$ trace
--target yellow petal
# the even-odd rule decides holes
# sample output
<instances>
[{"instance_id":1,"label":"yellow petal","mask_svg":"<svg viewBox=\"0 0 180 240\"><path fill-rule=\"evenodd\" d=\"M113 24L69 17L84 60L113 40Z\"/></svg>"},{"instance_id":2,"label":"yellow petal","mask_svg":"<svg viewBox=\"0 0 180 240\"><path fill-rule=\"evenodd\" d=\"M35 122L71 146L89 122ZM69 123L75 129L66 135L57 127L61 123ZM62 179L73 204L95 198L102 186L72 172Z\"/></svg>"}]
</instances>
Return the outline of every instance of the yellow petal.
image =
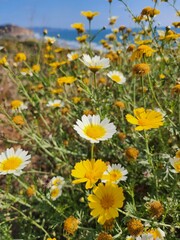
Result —
<instances>
[{"instance_id":1,"label":"yellow petal","mask_svg":"<svg viewBox=\"0 0 180 240\"><path fill-rule=\"evenodd\" d=\"M126 117L127 121L132 124L138 124L138 120L136 118L129 114L127 114Z\"/></svg>"}]
</instances>

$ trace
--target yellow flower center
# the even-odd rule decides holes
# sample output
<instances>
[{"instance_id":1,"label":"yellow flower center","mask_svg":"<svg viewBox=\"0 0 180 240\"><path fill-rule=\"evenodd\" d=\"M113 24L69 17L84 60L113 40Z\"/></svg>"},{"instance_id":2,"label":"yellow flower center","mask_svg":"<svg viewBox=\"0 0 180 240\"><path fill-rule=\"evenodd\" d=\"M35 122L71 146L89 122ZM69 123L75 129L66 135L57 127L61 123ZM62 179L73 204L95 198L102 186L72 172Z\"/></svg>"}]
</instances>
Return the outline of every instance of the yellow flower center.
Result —
<instances>
[{"instance_id":1,"label":"yellow flower center","mask_svg":"<svg viewBox=\"0 0 180 240\"><path fill-rule=\"evenodd\" d=\"M152 229L147 232L151 234L152 234L154 239L161 237L160 232L159 234L158 230L154 229Z\"/></svg>"},{"instance_id":2,"label":"yellow flower center","mask_svg":"<svg viewBox=\"0 0 180 240\"><path fill-rule=\"evenodd\" d=\"M0 170L3 171L14 170L18 168L22 163L22 159L19 157L14 156L10 157L6 159L2 162L0 164Z\"/></svg>"},{"instance_id":3,"label":"yellow flower center","mask_svg":"<svg viewBox=\"0 0 180 240\"><path fill-rule=\"evenodd\" d=\"M15 100L11 102L11 105L13 109L15 109L21 106L22 105L22 101L18 100Z\"/></svg>"},{"instance_id":4,"label":"yellow flower center","mask_svg":"<svg viewBox=\"0 0 180 240\"><path fill-rule=\"evenodd\" d=\"M102 208L107 209L108 209L113 206L114 202L114 199L112 195L106 194L102 197L102 198L100 202L100 203L102 207Z\"/></svg>"},{"instance_id":5,"label":"yellow flower center","mask_svg":"<svg viewBox=\"0 0 180 240\"><path fill-rule=\"evenodd\" d=\"M110 181L114 182L115 181L121 179L122 177L123 176L121 171L117 170L113 170L109 173L110 177Z\"/></svg>"},{"instance_id":6,"label":"yellow flower center","mask_svg":"<svg viewBox=\"0 0 180 240\"><path fill-rule=\"evenodd\" d=\"M75 60L80 56L76 53L72 55L72 60Z\"/></svg>"},{"instance_id":7,"label":"yellow flower center","mask_svg":"<svg viewBox=\"0 0 180 240\"><path fill-rule=\"evenodd\" d=\"M180 158L178 161L174 163L174 167L176 171L176 172L180 172Z\"/></svg>"},{"instance_id":8,"label":"yellow flower center","mask_svg":"<svg viewBox=\"0 0 180 240\"><path fill-rule=\"evenodd\" d=\"M93 72L95 73L96 72L102 68L104 67L100 65L98 66L90 66L89 69Z\"/></svg>"},{"instance_id":9,"label":"yellow flower center","mask_svg":"<svg viewBox=\"0 0 180 240\"><path fill-rule=\"evenodd\" d=\"M98 139L102 137L106 134L106 132L105 128L99 125L89 125L84 129L84 133L89 137L93 139Z\"/></svg>"},{"instance_id":10,"label":"yellow flower center","mask_svg":"<svg viewBox=\"0 0 180 240\"><path fill-rule=\"evenodd\" d=\"M51 198L56 198L58 195L60 191L61 190L57 187L58 188L54 188L51 192Z\"/></svg>"},{"instance_id":11,"label":"yellow flower center","mask_svg":"<svg viewBox=\"0 0 180 240\"><path fill-rule=\"evenodd\" d=\"M111 77L113 81L118 82L122 81L121 80L121 78L117 75L112 75Z\"/></svg>"},{"instance_id":12,"label":"yellow flower center","mask_svg":"<svg viewBox=\"0 0 180 240\"><path fill-rule=\"evenodd\" d=\"M151 120L151 122L146 119L139 119L138 121L138 125L142 126L146 126L151 124L152 122Z\"/></svg>"},{"instance_id":13,"label":"yellow flower center","mask_svg":"<svg viewBox=\"0 0 180 240\"><path fill-rule=\"evenodd\" d=\"M56 107L60 107L60 103L55 103L51 106Z\"/></svg>"}]
</instances>

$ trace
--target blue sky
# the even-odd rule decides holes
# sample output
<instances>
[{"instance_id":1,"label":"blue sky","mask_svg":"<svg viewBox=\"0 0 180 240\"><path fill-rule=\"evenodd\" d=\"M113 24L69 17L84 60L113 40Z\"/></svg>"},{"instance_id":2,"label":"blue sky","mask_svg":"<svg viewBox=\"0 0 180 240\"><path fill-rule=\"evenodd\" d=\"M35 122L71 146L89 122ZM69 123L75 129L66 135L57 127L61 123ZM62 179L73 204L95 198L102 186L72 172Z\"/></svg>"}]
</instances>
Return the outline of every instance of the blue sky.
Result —
<instances>
[{"instance_id":1,"label":"blue sky","mask_svg":"<svg viewBox=\"0 0 180 240\"><path fill-rule=\"evenodd\" d=\"M0 0L0 25L4 24L9 23L24 27L42 26L62 28L71 28L70 25L75 22L83 22L87 28L88 23L86 19L79 13L82 11L88 11L86 10L96 11L100 12L100 15L95 17L92 23L92 28L100 29L103 26L108 26L109 8L109 4L107 0ZM162 26L172 25L170 24L175 21L179 21L179 19L176 15L174 9L168 5L168 3L158 0L158 4L156 8L160 10L161 14L158 16L156 16L156 21ZM129 13L125 9L125 8L121 2L117 0L113 0L112 5L112 16L119 16L117 21L116 26L124 25L128 27L137 27L132 21ZM149 6L153 6L153 0L124 0L135 15L138 15L144 7ZM177 0L176 8L180 10L180 1ZM168 1L173 2L173 0Z\"/></svg>"}]
</instances>

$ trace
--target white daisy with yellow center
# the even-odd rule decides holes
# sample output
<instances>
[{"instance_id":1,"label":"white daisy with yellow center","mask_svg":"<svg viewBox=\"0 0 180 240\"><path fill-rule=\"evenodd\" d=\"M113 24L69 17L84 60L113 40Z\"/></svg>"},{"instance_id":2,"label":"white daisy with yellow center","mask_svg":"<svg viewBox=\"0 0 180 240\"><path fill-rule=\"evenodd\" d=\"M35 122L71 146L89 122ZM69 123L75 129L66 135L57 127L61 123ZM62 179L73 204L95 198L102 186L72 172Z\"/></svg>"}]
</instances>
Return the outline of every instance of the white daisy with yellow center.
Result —
<instances>
[{"instance_id":1,"label":"white daisy with yellow center","mask_svg":"<svg viewBox=\"0 0 180 240\"><path fill-rule=\"evenodd\" d=\"M112 183L118 184L120 180L121 181L126 181L128 172L125 168L120 165L122 164L111 164L113 165L109 165L107 169L103 174L101 179L103 183L108 181Z\"/></svg>"},{"instance_id":2,"label":"white daisy with yellow center","mask_svg":"<svg viewBox=\"0 0 180 240\"><path fill-rule=\"evenodd\" d=\"M171 158L170 161L171 165L174 167L175 171L175 173L180 173L180 158L174 157L175 158Z\"/></svg>"},{"instance_id":3,"label":"white daisy with yellow center","mask_svg":"<svg viewBox=\"0 0 180 240\"><path fill-rule=\"evenodd\" d=\"M50 190L50 198L54 201L55 200L62 195L62 188L58 186L52 186Z\"/></svg>"},{"instance_id":4,"label":"white daisy with yellow center","mask_svg":"<svg viewBox=\"0 0 180 240\"><path fill-rule=\"evenodd\" d=\"M54 186L62 188L64 186L65 182L64 178L60 176L55 176L57 177L53 177L50 182L49 181L48 187L50 187Z\"/></svg>"},{"instance_id":5,"label":"white daisy with yellow center","mask_svg":"<svg viewBox=\"0 0 180 240\"><path fill-rule=\"evenodd\" d=\"M57 99L53 100L50 100L46 105L46 106L51 107L57 108L58 107L63 107L64 105L64 104L61 100Z\"/></svg>"},{"instance_id":6,"label":"white daisy with yellow center","mask_svg":"<svg viewBox=\"0 0 180 240\"><path fill-rule=\"evenodd\" d=\"M115 132L116 134L116 128L114 124L109 122L110 121L106 118L102 121L100 121L100 116L98 115L87 115L89 116L83 115L81 119L76 121L76 125L74 125L74 128L81 137L86 139L90 141L92 143L98 143L99 141L103 141L108 139L112 137Z\"/></svg>"},{"instance_id":7,"label":"white daisy with yellow center","mask_svg":"<svg viewBox=\"0 0 180 240\"><path fill-rule=\"evenodd\" d=\"M91 71L95 73L96 72L102 69L106 68L110 66L109 59L110 58L100 58L100 56L97 56L97 55L91 58L88 54L83 54L83 55L82 59L80 59Z\"/></svg>"},{"instance_id":8,"label":"white daisy with yellow center","mask_svg":"<svg viewBox=\"0 0 180 240\"><path fill-rule=\"evenodd\" d=\"M31 157L31 155L28 155L28 152L21 149L17 149L16 151L12 148L10 148L0 154L0 175L13 174L17 176L18 176L22 173L22 169L24 169L30 161L29 160Z\"/></svg>"},{"instance_id":9,"label":"white daisy with yellow center","mask_svg":"<svg viewBox=\"0 0 180 240\"><path fill-rule=\"evenodd\" d=\"M106 75L112 80L119 84L122 84L126 82L126 79L122 73L118 71L114 70L115 71L111 71Z\"/></svg>"},{"instance_id":10,"label":"white daisy with yellow center","mask_svg":"<svg viewBox=\"0 0 180 240\"><path fill-rule=\"evenodd\" d=\"M70 53L69 54L68 52L67 57L69 61L73 61L79 58L79 53L76 51Z\"/></svg>"}]
</instances>

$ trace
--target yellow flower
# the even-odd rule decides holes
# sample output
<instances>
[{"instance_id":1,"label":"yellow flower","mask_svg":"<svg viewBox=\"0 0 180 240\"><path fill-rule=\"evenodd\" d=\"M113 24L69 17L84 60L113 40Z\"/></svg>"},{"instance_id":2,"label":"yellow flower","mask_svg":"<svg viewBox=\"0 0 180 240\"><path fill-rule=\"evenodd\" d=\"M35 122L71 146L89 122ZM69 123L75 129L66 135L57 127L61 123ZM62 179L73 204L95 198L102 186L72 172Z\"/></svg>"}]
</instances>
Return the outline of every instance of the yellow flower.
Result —
<instances>
[{"instance_id":1,"label":"yellow flower","mask_svg":"<svg viewBox=\"0 0 180 240\"><path fill-rule=\"evenodd\" d=\"M10 148L0 154L0 175L13 174L17 176L18 176L22 173L22 169L28 165L30 161L29 160L31 157L31 155L27 155L28 153L28 152L21 149L20 148L15 151L13 148Z\"/></svg>"},{"instance_id":2,"label":"yellow flower","mask_svg":"<svg viewBox=\"0 0 180 240\"><path fill-rule=\"evenodd\" d=\"M92 115L94 116L88 115L89 116L83 115L82 117L82 121L78 120L76 121L76 125L74 125L74 128L80 136L88 140L92 143L98 143L99 141L103 141L108 139L112 137L112 135L116 132L116 128L114 124L109 122L110 121L106 118L102 121L100 121L100 116L98 115Z\"/></svg>"},{"instance_id":3,"label":"yellow flower","mask_svg":"<svg viewBox=\"0 0 180 240\"><path fill-rule=\"evenodd\" d=\"M24 125L25 121L24 123L24 119L23 116L19 115L15 115L17 116L14 116L12 120L15 124L20 125Z\"/></svg>"},{"instance_id":4,"label":"yellow flower","mask_svg":"<svg viewBox=\"0 0 180 240\"><path fill-rule=\"evenodd\" d=\"M172 25L177 28L180 28L180 22L173 22Z\"/></svg>"},{"instance_id":5,"label":"yellow flower","mask_svg":"<svg viewBox=\"0 0 180 240\"><path fill-rule=\"evenodd\" d=\"M0 65L4 66L5 67L9 65L7 61L7 57L5 56L1 58L0 61Z\"/></svg>"},{"instance_id":6,"label":"yellow flower","mask_svg":"<svg viewBox=\"0 0 180 240\"><path fill-rule=\"evenodd\" d=\"M95 16L99 15L99 12L85 11L81 11L81 15L85 16L90 22Z\"/></svg>"},{"instance_id":7,"label":"yellow flower","mask_svg":"<svg viewBox=\"0 0 180 240\"><path fill-rule=\"evenodd\" d=\"M47 240L56 240L56 238L47 238Z\"/></svg>"},{"instance_id":8,"label":"yellow flower","mask_svg":"<svg viewBox=\"0 0 180 240\"><path fill-rule=\"evenodd\" d=\"M72 76L64 76L66 77L61 77L57 79L58 84L61 85L64 83L69 84L74 83L72 82L76 81L76 78Z\"/></svg>"},{"instance_id":9,"label":"yellow flower","mask_svg":"<svg viewBox=\"0 0 180 240\"><path fill-rule=\"evenodd\" d=\"M87 42L86 41L88 37L88 35L85 35L84 33L84 35L76 37L76 40L81 43Z\"/></svg>"},{"instance_id":10,"label":"yellow flower","mask_svg":"<svg viewBox=\"0 0 180 240\"><path fill-rule=\"evenodd\" d=\"M164 211L164 207L162 205L160 201L153 201L149 203L148 204L148 209L152 217L158 218L161 217Z\"/></svg>"},{"instance_id":11,"label":"yellow flower","mask_svg":"<svg viewBox=\"0 0 180 240\"><path fill-rule=\"evenodd\" d=\"M130 60L133 61L136 59L140 59L145 56L145 57L149 57L152 56L153 53L156 52L156 51L152 49L152 48L147 45L141 45L133 52L131 57Z\"/></svg>"},{"instance_id":12,"label":"yellow flower","mask_svg":"<svg viewBox=\"0 0 180 240\"><path fill-rule=\"evenodd\" d=\"M149 7L145 7L141 12L141 15L144 16L144 15L150 17L154 17L156 15L160 14L160 11L154 8L147 6Z\"/></svg>"},{"instance_id":13,"label":"yellow flower","mask_svg":"<svg viewBox=\"0 0 180 240\"><path fill-rule=\"evenodd\" d=\"M175 93L179 93L180 95L180 83L176 84L172 89L172 93L174 94Z\"/></svg>"},{"instance_id":14,"label":"yellow flower","mask_svg":"<svg viewBox=\"0 0 180 240\"><path fill-rule=\"evenodd\" d=\"M51 93L54 94L58 94L63 92L63 89L61 88L54 88L56 89L51 89Z\"/></svg>"},{"instance_id":15,"label":"yellow flower","mask_svg":"<svg viewBox=\"0 0 180 240\"><path fill-rule=\"evenodd\" d=\"M13 100L11 103L12 110L22 110L27 109L27 107L22 101L18 100Z\"/></svg>"},{"instance_id":16,"label":"yellow flower","mask_svg":"<svg viewBox=\"0 0 180 240\"><path fill-rule=\"evenodd\" d=\"M113 218L113 219L119 216L118 209L118 208L122 208L124 199L123 189L115 184L113 184L109 182L105 183L107 184L99 183L98 186L93 189L93 194L88 195L89 207L92 209L91 214L94 218L98 217L98 223L102 224L102 225L108 220Z\"/></svg>"},{"instance_id":17,"label":"yellow flower","mask_svg":"<svg viewBox=\"0 0 180 240\"><path fill-rule=\"evenodd\" d=\"M128 231L132 236L140 236L138 235L142 234L144 228L143 225L140 220L136 219L131 219L128 223L127 225Z\"/></svg>"},{"instance_id":18,"label":"yellow flower","mask_svg":"<svg viewBox=\"0 0 180 240\"><path fill-rule=\"evenodd\" d=\"M72 99L75 104L79 103L81 100L81 98L79 97L73 97Z\"/></svg>"},{"instance_id":19,"label":"yellow flower","mask_svg":"<svg viewBox=\"0 0 180 240\"><path fill-rule=\"evenodd\" d=\"M114 105L118 107L122 110L126 109L125 108L125 106L124 102L120 101L115 101Z\"/></svg>"},{"instance_id":20,"label":"yellow flower","mask_svg":"<svg viewBox=\"0 0 180 240\"><path fill-rule=\"evenodd\" d=\"M167 77L163 74L160 74L159 77L161 79L163 79Z\"/></svg>"},{"instance_id":21,"label":"yellow flower","mask_svg":"<svg viewBox=\"0 0 180 240\"><path fill-rule=\"evenodd\" d=\"M135 117L129 114L126 115L126 118L129 123L136 125L139 125L134 129L137 131L148 130L154 128L158 128L161 126L163 126L163 115L159 112L149 109L145 110L144 108L136 108L138 109L134 109L134 113Z\"/></svg>"},{"instance_id":22,"label":"yellow flower","mask_svg":"<svg viewBox=\"0 0 180 240\"><path fill-rule=\"evenodd\" d=\"M73 216L71 216L67 218L64 222L64 230L69 234L73 235L76 231L78 228L78 224L79 226L80 221Z\"/></svg>"},{"instance_id":23,"label":"yellow flower","mask_svg":"<svg viewBox=\"0 0 180 240\"><path fill-rule=\"evenodd\" d=\"M144 63L139 63L141 64L136 64L134 65L132 71L133 71L133 75L134 74L141 76L148 74L150 72L150 68L148 64Z\"/></svg>"},{"instance_id":24,"label":"yellow flower","mask_svg":"<svg viewBox=\"0 0 180 240\"><path fill-rule=\"evenodd\" d=\"M38 73L40 70L40 65L38 64L34 65L32 67L33 72L34 72Z\"/></svg>"},{"instance_id":25,"label":"yellow flower","mask_svg":"<svg viewBox=\"0 0 180 240\"><path fill-rule=\"evenodd\" d=\"M113 240L113 239L112 235L109 234L105 232L102 232L98 235L97 240Z\"/></svg>"},{"instance_id":26,"label":"yellow flower","mask_svg":"<svg viewBox=\"0 0 180 240\"><path fill-rule=\"evenodd\" d=\"M82 23L73 23L75 24L71 24L71 27L77 30L78 33L83 33L85 31L84 26L84 24Z\"/></svg>"},{"instance_id":27,"label":"yellow flower","mask_svg":"<svg viewBox=\"0 0 180 240\"><path fill-rule=\"evenodd\" d=\"M152 43L152 39L146 39L144 40L135 40L134 42L139 45L144 45Z\"/></svg>"},{"instance_id":28,"label":"yellow flower","mask_svg":"<svg viewBox=\"0 0 180 240\"><path fill-rule=\"evenodd\" d=\"M17 53L14 58L15 62L21 62L26 61L26 55L24 53L20 52L21 53Z\"/></svg>"},{"instance_id":29,"label":"yellow flower","mask_svg":"<svg viewBox=\"0 0 180 240\"><path fill-rule=\"evenodd\" d=\"M27 188L26 193L28 197L31 197L35 195L36 191L36 189L34 185L31 185L31 186Z\"/></svg>"},{"instance_id":30,"label":"yellow flower","mask_svg":"<svg viewBox=\"0 0 180 240\"><path fill-rule=\"evenodd\" d=\"M83 160L78 163L76 163L74 169L71 171L71 175L74 177L79 178L71 183L76 184L86 182L85 188L88 189L92 188L95 183L102 177L103 172L107 169L107 165L101 160L100 159L96 161L94 159L90 160Z\"/></svg>"},{"instance_id":31,"label":"yellow flower","mask_svg":"<svg viewBox=\"0 0 180 240\"><path fill-rule=\"evenodd\" d=\"M136 160L139 154L139 150L135 148L131 147L127 148L125 151L125 155L129 161L131 161Z\"/></svg>"}]
</instances>

